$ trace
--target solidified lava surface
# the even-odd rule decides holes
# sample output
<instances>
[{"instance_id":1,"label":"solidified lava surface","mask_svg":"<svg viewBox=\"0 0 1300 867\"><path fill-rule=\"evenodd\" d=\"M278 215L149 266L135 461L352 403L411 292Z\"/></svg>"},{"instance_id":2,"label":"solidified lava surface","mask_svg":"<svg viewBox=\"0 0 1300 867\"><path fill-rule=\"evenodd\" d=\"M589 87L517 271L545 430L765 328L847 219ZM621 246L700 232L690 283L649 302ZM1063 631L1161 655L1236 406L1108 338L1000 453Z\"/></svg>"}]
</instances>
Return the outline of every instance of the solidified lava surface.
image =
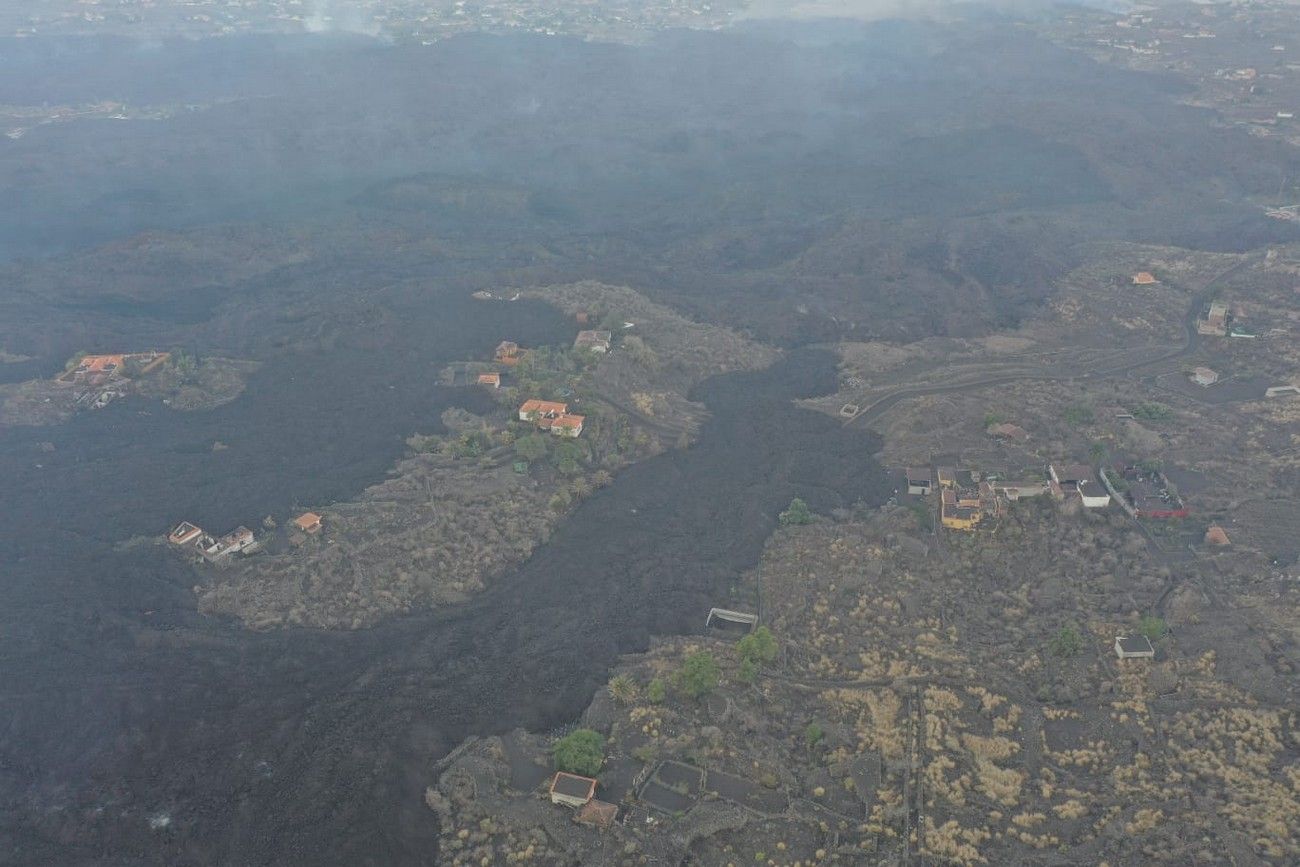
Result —
<instances>
[{"instance_id":1,"label":"solidified lava surface","mask_svg":"<svg viewBox=\"0 0 1300 867\"><path fill-rule=\"evenodd\" d=\"M879 443L831 418L796 408L791 399L833 389L836 365L829 354L798 350L765 371L716 376L697 389L711 413L696 445L635 465L583 504L532 558L467 605L344 634L294 630L257 634L195 614L187 570L155 545L119 550L78 524L93 520L93 507L8 520L14 530L49 520L54 544L7 542L3 690L5 727L0 743L1 842L17 863L174 864L436 863L435 822L419 799L433 762L467 735L555 725L578 715L619 654L643 648L652 634L693 631L738 574L756 563L778 512L796 495L820 511L886 497L889 485L871 456ZM83 477L85 502L107 504L123 468ZM146 460L145 453L128 450L103 462ZM67 502L54 494L33 504Z\"/></svg>"}]
</instances>

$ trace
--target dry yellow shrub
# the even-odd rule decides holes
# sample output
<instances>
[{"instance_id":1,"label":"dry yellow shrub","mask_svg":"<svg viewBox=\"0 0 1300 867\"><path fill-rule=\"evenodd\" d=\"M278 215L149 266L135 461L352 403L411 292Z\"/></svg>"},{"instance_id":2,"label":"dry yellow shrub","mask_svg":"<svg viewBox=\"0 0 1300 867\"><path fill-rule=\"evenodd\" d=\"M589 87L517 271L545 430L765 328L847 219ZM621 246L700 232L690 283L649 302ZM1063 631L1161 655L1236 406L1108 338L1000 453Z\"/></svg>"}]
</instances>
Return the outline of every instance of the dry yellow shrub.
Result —
<instances>
[{"instance_id":1,"label":"dry yellow shrub","mask_svg":"<svg viewBox=\"0 0 1300 867\"><path fill-rule=\"evenodd\" d=\"M1131 836L1156 828L1165 817L1160 809L1142 808L1135 813L1134 818L1125 827L1125 832Z\"/></svg>"},{"instance_id":2,"label":"dry yellow shrub","mask_svg":"<svg viewBox=\"0 0 1300 867\"><path fill-rule=\"evenodd\" d=\"M963 746L976 758L997 761L1006 759L1018 752L1020 748L1019 744L1005 737L995 736L989 737L964 733L961 737Z\"/></svg>"},{"instance_id":3,"label":"dry yellow shrub","mask_svg":"<svg viewBox=\"0 0 1300 867\"><path fill-rule=\"evenodd\" d=\"M949 820L941 826L935 827L932 817L926 816L925 821L925 834L923 854L947 860L965 867L981 863L987 863L978 848L979 844L988 840L991 836L990 832L981 828L964 828L954 820Z\"/></svg>"},{"instance_id":4,"label":"dry yellow shrub","mask_svg":"<svg viewBox=\"0 0 1300 867\"><path fill-rule=\"evenodd\" d=\"M1080 801L1071 799L1062 804L1052 807L1053 811L1062 819L1071 820L1081 818L1089 813L1088 807Z\"/></svg>"},{"instance_id":5,"label":"dry yellow shrub","mask_svg":"<svg viewBox=\"0 0 1300 867\"><path fill-rule=\"evenodd\" d=\"M925 709L931 712L960 710L963 706L961 699L953 692L944 688L931 686L926 688L924 700Z\"/></svg>"},{"instance_id":6,"label":"dry yellow shrub","mask_svg":"<svg viewBox=\"0 0 1300 867\"><path fill-rule=\"evenodd\" d=\"M1013 769L1002 768L985 759L975 759L975 769L979 788L986 796L1004 806L1012 806L1017 805L1024 777L1022 773Z\"/></svg>"}]
</instances>

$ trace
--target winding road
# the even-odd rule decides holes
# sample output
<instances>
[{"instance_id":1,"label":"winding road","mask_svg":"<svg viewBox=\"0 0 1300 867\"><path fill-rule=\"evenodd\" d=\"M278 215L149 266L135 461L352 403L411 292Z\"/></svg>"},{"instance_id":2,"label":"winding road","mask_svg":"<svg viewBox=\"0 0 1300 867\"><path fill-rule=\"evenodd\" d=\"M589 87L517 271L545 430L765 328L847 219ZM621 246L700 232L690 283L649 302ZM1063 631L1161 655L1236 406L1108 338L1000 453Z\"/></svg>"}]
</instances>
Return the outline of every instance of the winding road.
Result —
<instances>
[{"instance_id":1,"label":"winding road","mask_svg":"<svg viewBox=\"0 0 1300 867\"><path fill-rule=\"evenodd\" d=\"M1185 338L1181 346L1162 350L1149 358L1111 367L1100 365L1081 372L1077 369L1067 373L1044 368L1039 371L1012 373L961 383L903 388L880 397L845 422L845 424L868 423L877 419L899 402L915 397L934 394L962 393L1023 380L1062 381L1109 378L1190 355L1200 347L1200 335L1195 325L1200 311L1208 300L1216 294L1223 283L1258 261L1259 256L1250 256L1214 276L1199 293L1194 296L1184 317Z\"/></svg>"}]
</instances>

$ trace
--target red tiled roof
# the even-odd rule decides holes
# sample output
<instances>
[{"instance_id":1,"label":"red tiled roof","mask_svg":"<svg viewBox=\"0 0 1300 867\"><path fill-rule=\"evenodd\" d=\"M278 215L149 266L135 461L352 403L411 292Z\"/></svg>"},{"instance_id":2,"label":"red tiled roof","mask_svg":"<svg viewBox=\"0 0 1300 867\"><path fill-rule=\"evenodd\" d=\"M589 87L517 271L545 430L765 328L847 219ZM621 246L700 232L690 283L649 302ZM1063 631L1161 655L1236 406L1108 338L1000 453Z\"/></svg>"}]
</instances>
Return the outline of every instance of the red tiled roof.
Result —
<instances>
[{"instance_id":1,"label":"red tiled roof","mask_svg":"<svg viewBox=\"0 0 1300 867\"><path fill-rule=\"evenodd\" d=\"M321 525L321 516L313 512L307 512L295 519L293 523L301 530L308 531Z\"/></svg>"},{"instance_id":2,"label":"red tiled roof","mask_svg":"<svg viewBox=\"0 0 1300 867\"><path fill-rule=\"evenodd\" d=\"M563 415L567 413L567 404L559 402L546 401L535 399L529 399L522 404L519 409L520 413L527 414L536 413L542 415Z\"/></svg>"},{"instance_id":3,"label":"red tiled roof","mask_svg":"<svg viewBox=\"0 0 1300 867\"><path fill-rule=\"evenodd\" d=\"M1221 546L1225 546L1230 544L1230 540L1224 529L1217 525L1212 525L1207 529L1204 539L1206 544Z\"/></svg>"},{"instance_id":4,"label":"red tiled roof","mask_svg":"<svg viewBox=\"0 0 1300 867\"><path fill-rule=\"evenodd\" d=\"M583 807L579 808L574 817L575 821L582 823L605 827L613 823L617 815L618 809L617 805L593 799L587 802Z\"/></svg>"},{"instance_id":5,"label":"red tiled roof","mask_svg":"<svg viewBox=\"0 0 1300 867\"><path fill-rule=\"evenodd\" d=\"M181 522L169 535L169 540L175 544L184 544L196 538L203 533L199 527L188 522Z\"/></svg>"}]
</instances>

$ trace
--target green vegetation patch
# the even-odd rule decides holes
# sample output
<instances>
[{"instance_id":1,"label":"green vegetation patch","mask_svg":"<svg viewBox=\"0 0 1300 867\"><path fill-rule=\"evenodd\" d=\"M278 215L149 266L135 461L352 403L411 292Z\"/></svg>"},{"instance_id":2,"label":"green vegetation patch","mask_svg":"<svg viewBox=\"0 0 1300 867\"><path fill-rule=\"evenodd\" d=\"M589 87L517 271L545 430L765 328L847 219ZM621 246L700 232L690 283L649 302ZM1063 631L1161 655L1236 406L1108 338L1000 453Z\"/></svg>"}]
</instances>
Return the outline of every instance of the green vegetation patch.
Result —
<instances>
[{"instance_id":1,"label":"green vegetation patch","mask_svg":"<svg viewBox=\"0 0 1300 867\"><path fill-rule=\"evenodd\" d=\"M603 736L591 729L577 729L556 742L552 749L553 759L557 770L588 776L593 776L599 772L604 762L604 752L605 742Z\"/></svg>"}]
</instances>

